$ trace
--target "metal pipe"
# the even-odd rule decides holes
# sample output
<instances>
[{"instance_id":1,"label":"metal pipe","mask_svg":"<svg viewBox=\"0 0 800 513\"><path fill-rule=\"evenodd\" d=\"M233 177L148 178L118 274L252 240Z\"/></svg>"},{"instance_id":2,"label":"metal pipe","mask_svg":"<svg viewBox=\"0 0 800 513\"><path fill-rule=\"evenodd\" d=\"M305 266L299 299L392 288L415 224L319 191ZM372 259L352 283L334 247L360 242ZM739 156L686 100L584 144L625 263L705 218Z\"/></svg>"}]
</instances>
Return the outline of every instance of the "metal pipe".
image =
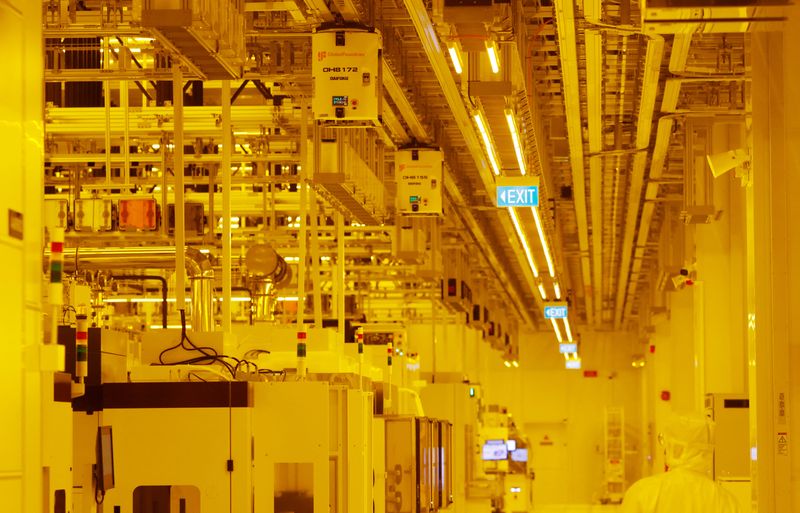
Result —
<instances>
[{"instance_id":1,"label":"metal pipe","mask_svg":"<svg viewBox=\"0 0 800 513\"><path fill-rule=\"evenodd\" d=\"M232 149L230 85L230 80L223 80L221 93L222 97L222 163L221 167L222 175L222 201L223 221L222 246L222 286L223 290L222 319L222 331L231 332L231 294L232 278L231 274L232 260L231 213L231 161Z\"/></svg>"},{"instance_id":2,"label":"metal pipe","mask_svg":"<svg viewBox=\"0 0 800 513\"><path fill-rule=\"evenodd\" d=\"M64 248L64 269L68 272L74 272L80 269L101 269L106 270L140 268L176 269L178 261L174 246L154 246L152 247L126 248ZM214 326L212 313L214 269L209 258L195 248L186 247L183 257L185 271L189 274L192 290L192 326L194 331L212 331ZM185 291L178 290L182 293L177 301L180 308L185 303ZM201 289L195 294L195 288ZM182 275L181 271L175 274Z\"/></svg>"},{"instance_id":3,"label":"metal pipe","mask_svg":"<svg viewBox=\"0 0 800 513\"><path fill-rule=\"evenodd\" d=\"M185 301L185 282L183 270L185 266L185 252L178 249L185 247L185 228L184 189L183 106L182 72L178 63L173 63L173 103L174 109L173 170L175 178L174 197L175 227L174 232L175 236L176 278L176 300L179 308L183 308ZM193 329L195 324L193 318Z\"/></svg>"},{"instance_id":4,"label":"metal pipe","mask_svg":"<svg viewBox=\"0 0 800 513\"><path fill-rule=\"evenodd\" d=\"M136 281L158 281L161 283L162 301L162 326L165 330L168 325L168 304L167 300L168 294L168 286L167 281L164 277L156 275L114 275L110 278L117 280Z\"/></svg>"}]
</instances>

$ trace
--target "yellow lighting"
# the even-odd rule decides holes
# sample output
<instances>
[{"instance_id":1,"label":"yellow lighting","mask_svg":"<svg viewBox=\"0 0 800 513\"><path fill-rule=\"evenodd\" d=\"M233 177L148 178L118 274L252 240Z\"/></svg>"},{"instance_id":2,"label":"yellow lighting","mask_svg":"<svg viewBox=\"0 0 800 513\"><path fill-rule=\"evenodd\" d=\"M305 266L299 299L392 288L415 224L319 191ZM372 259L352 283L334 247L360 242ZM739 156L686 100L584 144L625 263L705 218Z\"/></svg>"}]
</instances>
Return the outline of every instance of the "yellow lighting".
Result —
<instances>
[{"instance_id":1,"label":"yellow lighting","mask_svg":"<svg viewBox=\"0 0 800 513\"><path fill-rule=\"evenodd\" d=\"M506 207L509 213L513 224L519 238L522 244L527 260L535 278L538 277L538 270L536 265L527 239L522 229L516 213L512 207Z\"/></svg>"},{"instance_id":2,"label":"yellow lighting","mask_svg":"<svg viewBox=\"0 0 800 513\"><path fill-rule=\"evenodd\" d=\"M551 318L550 320L557 338L558 342L562 344L563 340L561 332L555 319Z\"/></svg>"},{"instance_id":3,"label":"yellow lighting","mask_svg":"<svg viewBox=\"0 0 800 513\"><path fill-rule=\"evenodd\" d=\"M493 74L499 73L499 60L497 47L494 41L486 41L486 47L487 53Z\"/></svg>"},{"instance_id":4,"label":"yellow lighting","mask_svg":"<svg viewBox=\"0 0 800 513\"><path fill-rule=\"evenodd\" d=\"M532 209L536 226L548 267L549 275L553 278L555 278L555 273L553 264L543 227L539 214L538 207L531 207Z\"/></svg>"},{"instance_id":5,"label":"yellow lighting","mask_svg":"<svg viewBox=\"0 0 800 513\"><path fill-rule=\"evenodd\" d=\"M282 302L297 302L299 297L295 296L280 296L282 297L277 297L277 301Z\"/></svg>"},{"instance_id":6,"label":"yellow lighting","mask_svg":"<svg viewBox=\"0 0 800 513\"><path fill-rule=\"evenodd\" d=\"M561 299L561 290L558 282L554 282L553 285L556 299Z\"/></svg>"},{"instance_id":7,"label":"yellow lighting","mask_svg":"<svg viewBox=\"0 0 800 513\"><path fill-rule=\"evenodd\" d=\"M547 297L544 285L541 282L538 286L538 289L542 299L545 300L546 300Z\"/></svg>"},{"instance_id":8,"label":"yellow lighting","mask_svg":"<svg viewBox=\"0 0 800 513\"><path fill-rule=\"evenodd\" d=\"M504 363L505 366L509 368L511 367L511 362L507 360L505 360Z\"/></svg>"},{"instance_id":9,"label":"yellow lighting","mask_svg":"<svg viewBox=\"0 0 800 513\"><path fill-rule=\"evenodd\" d=\"M522 175L526 175L526 169L524 156L522 150L520 139L513 112L509 109L506 109L505 114L506 118L512 138L513 143L520 172Z\"/></svg>"},{"instance_id":10,"label":"yellow lighting","mask_svg":"<svg viewBox=\"0 0 800 513\"><path fill-rule=\"evenodd\" d=\"M567 338L570 343L573 342L573 338L570 327L569 323L568 318L564 318L565 332L567 336Z\"/></svg>"},{"instance_id":11,"label":"yellow lighting","mask_svg":"<svg viewBox=\"0 0 800 513\"><path fill-rule=\"evenodd\" d=\"M167 325L167 329L181 329L183 325L176 324L178 325ZM154 325L150 325L150 329L163 329L162 325L158 324L152 324ZM191 325L186 324L186 329L191 329Z\"/></svg>"},{"instance_id":12,"label":"yellow lighting","mask_svg":"<svg viewBox=\"0 0 800 513\"><path fill-rule=\"evenodd\" d=\"M520 367L519 366L519 362L516 360L515 359L512 363L512 365L516 368Z\"/></svg>"},{"instance_id":13,"label":"yellow lighting","mask_svg":"<svg viewBox=\"0 0 800 513\"><path fill-rule=\"evenodd\" d=\"M480 131L492 169L495 175L500 175L500 169L494 153L494 149L482 117L480 113L476 113L473 118Z\"/></svg>"},{"instance_id":14,"label":"yellow lighting","mask_svg":"<svg viewBox=\"0 0 800 513\"><path fill-rule=\"evenodd\" d=\"M455 72L460 75L463 71L462 67L461 62L459 51L455 46L449 46L448 50Z\"/></svg>"}]
</instances>

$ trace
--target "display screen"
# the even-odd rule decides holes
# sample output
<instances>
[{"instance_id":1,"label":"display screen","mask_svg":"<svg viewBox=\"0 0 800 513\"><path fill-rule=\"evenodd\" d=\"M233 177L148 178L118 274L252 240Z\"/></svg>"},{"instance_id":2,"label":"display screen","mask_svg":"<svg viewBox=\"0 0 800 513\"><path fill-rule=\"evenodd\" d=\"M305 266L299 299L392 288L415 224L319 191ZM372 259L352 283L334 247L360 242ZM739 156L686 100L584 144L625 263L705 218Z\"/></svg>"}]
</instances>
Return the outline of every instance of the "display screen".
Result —
<instances>
[{"instance_id":1,"label":"display screen","mask_svg":"<svg viewBox=\"0 0 800 513\"><path fill-rule=\"evenodd\" d=\"M507 447L508 451L514 451L516 448L516 440L512 439L509 439L507 442Z\"/></svg>"},{"instance_id":2,"label":"display screen","mask_svg":"<svg viewBox=\"0 0 800 513\"><path fill-rule=\"evenodd\" d=\"M519 448L511 452L511 460L517 462L528 462L528 448Z\"/></svg>"},{"instance_id":3,"label":"display screen","mask_svg":"<svg viewBox=\"0 0 800 513\"><path fill-rule=\"evenodd\" d=\"M497 461L506 460L508 457L508 451L506 443L504 440L489 440L482 446L482 460L487 461Z\"/></svg>"},{"instance_id":4,"label":"display screen","mask_svg":"<svg viewBox=\"0 0 800 513\"><path fill-rule=\"evenodd\" d=\"M348 106L348 96L333 96L332 99L332 106L339 106L344 107Z\"/></svg>"}]
</instances>

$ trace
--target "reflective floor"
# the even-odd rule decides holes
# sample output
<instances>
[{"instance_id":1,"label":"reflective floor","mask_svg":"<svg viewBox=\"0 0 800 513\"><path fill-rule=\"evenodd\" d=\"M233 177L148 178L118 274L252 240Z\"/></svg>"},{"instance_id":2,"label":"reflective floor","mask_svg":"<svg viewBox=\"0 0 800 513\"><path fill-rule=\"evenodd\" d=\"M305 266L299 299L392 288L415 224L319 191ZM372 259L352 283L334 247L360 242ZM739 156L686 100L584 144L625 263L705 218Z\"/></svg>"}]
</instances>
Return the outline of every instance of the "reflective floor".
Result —
<instances>
[{"instance_id":1,"label":"reflective floor","mask_svg":"<svg viewBox=\"0 0 800 513\"><path fill-rule=\"evenodd\" d=\"M533 511L535 513L617 513L619 506L613 505L549 505L536 507Z\"/></svg>"}]
</instances>

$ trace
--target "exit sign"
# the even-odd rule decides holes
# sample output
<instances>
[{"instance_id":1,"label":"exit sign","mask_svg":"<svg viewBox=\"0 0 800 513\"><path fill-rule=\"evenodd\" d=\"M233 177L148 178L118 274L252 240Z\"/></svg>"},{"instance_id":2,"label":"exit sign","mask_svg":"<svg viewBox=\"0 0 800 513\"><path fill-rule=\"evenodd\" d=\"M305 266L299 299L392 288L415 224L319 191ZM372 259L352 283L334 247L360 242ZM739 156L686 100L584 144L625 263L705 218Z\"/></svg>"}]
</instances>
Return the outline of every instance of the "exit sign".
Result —
<instances>
[{"instance_id":1,"label":"exit sign","mask_svg":"<svg viewBox=\"0 0 800 513\"><path fill-rule=\"evenodd\" d=\"M564 354L571 353L577 353L578 349L577 347L577 343L563 343L559 344L559 349L560 353Z\"/></svg>"},{"instance_id":2,"label":"exit sign","mask_svg":"<svg viewBox=\"0 0 800 513\"><path fill-rule=\"evenodd\" d=\"M566 303L552 303L544 306L544 317L547 319L563 319L568 317L568 307Z\"/></svg>"},{"instance_id":3,"label":"exit sign","mask_svg":"<svg viewBox=\"0 0 800 513\"><path fill-rule=\"evenodd\" d=\"M497 196L496 201L498 207L538 207L539 203L539 178L526 176L516 177L508 177L500 176L496 178L496 192Z\"/></svg>"},{"instance_id":4,"label":"exit sign","mask_svg":"<svg viewBox=\"0 0 800 513\"><path fill-rule=\"evenodd\" d=\"M539 203L539 199L538 186L526 187L515 187L497 186L497 203L498 207L537 207Z\"/></svg>"}]
</instances>

